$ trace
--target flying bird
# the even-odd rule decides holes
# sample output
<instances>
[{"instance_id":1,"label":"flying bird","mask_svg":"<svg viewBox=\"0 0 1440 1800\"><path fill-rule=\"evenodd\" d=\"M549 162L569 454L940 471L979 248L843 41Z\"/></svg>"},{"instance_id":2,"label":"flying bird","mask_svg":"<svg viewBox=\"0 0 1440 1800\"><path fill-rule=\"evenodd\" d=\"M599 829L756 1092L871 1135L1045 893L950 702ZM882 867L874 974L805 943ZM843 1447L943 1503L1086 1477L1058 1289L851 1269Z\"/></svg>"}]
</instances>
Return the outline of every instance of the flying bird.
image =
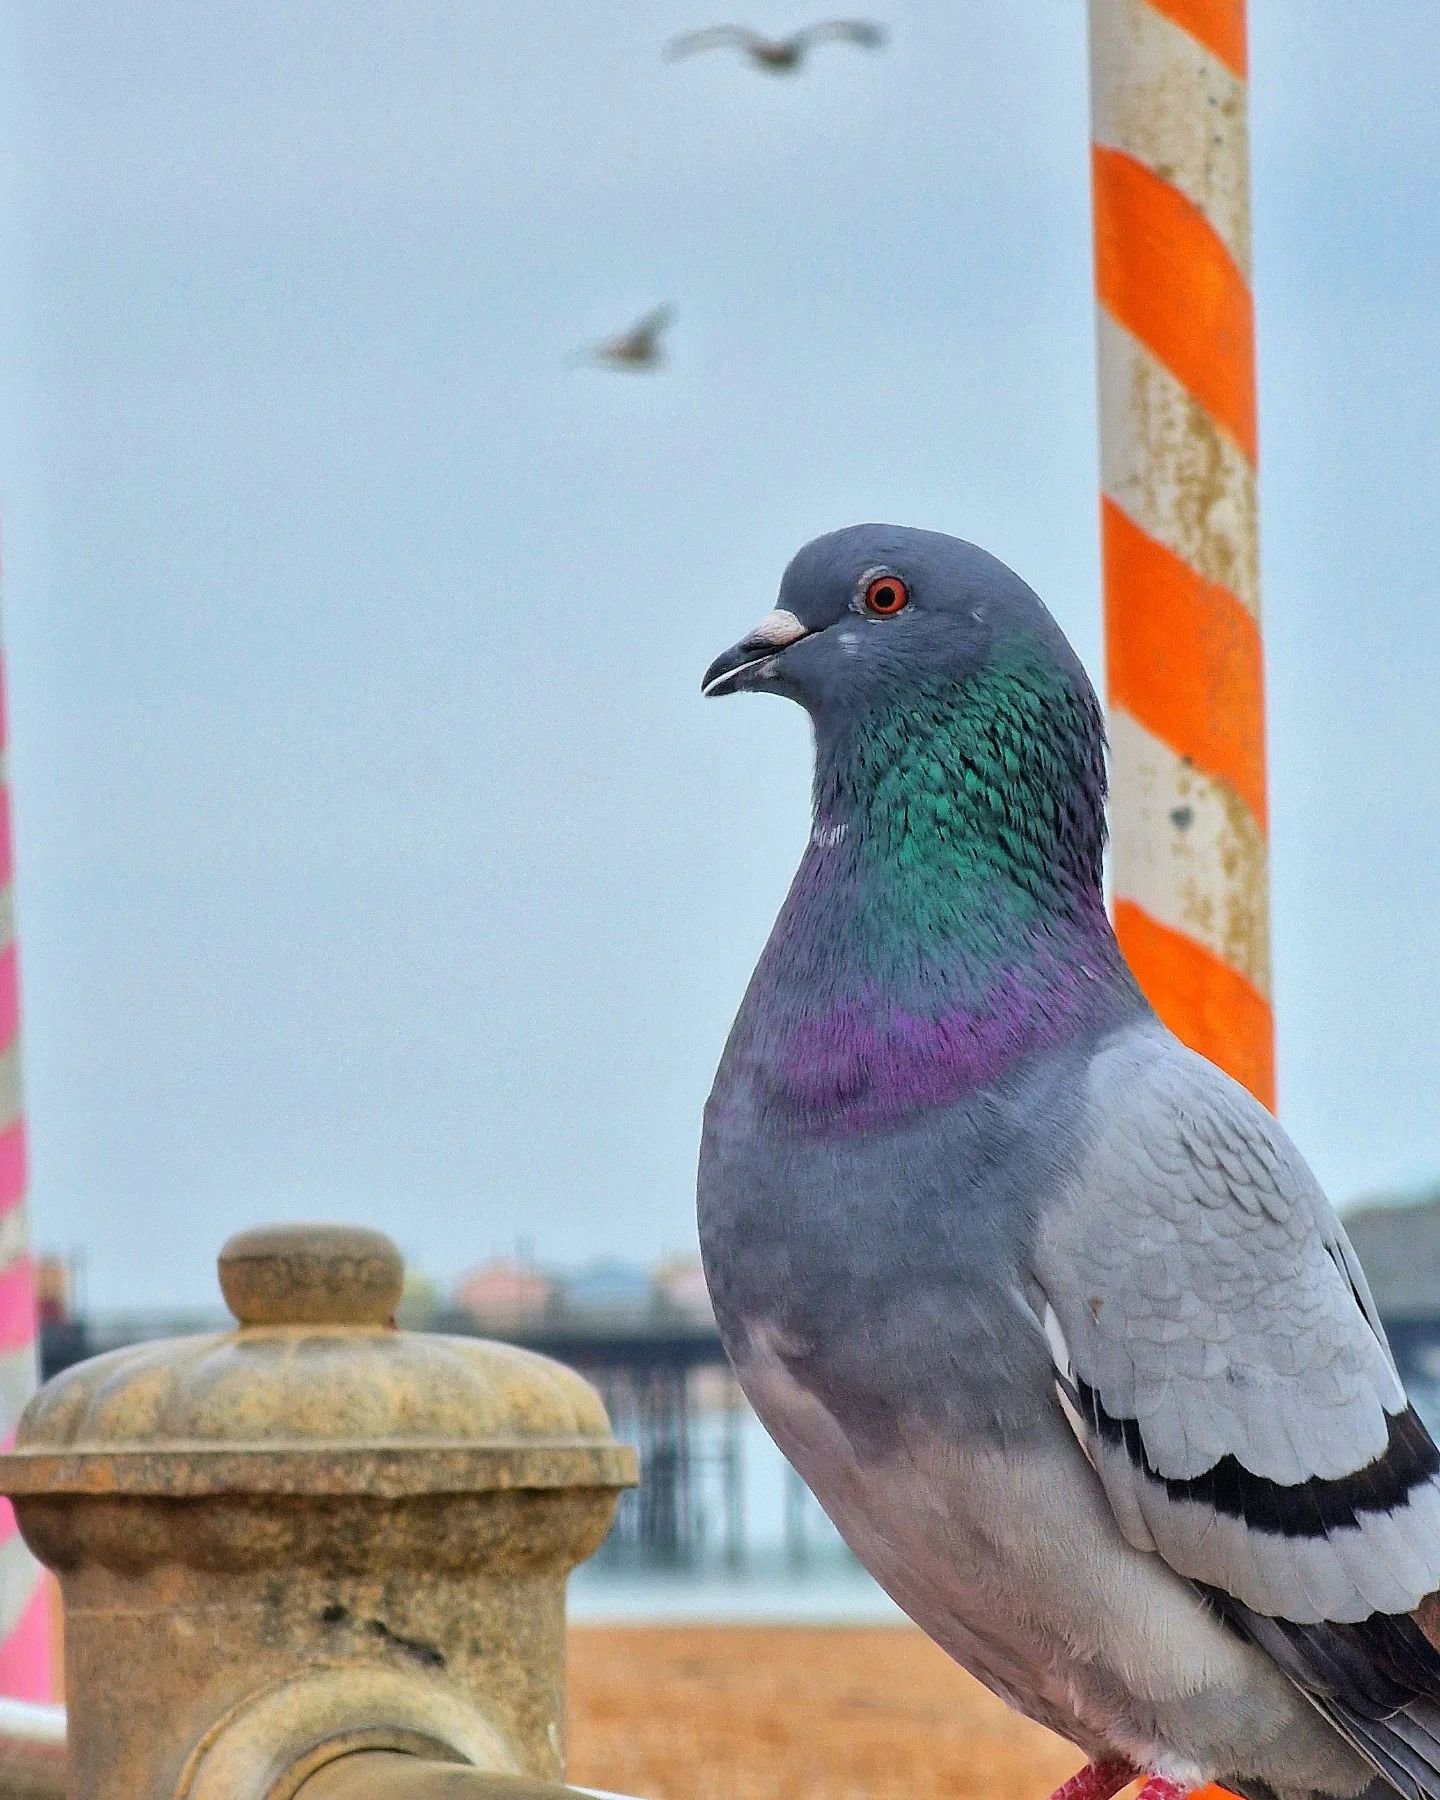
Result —
<instances>
[{"instance_id":1,"label":"flying bird","mask_svg":"<svg viewBox=\"0 0 1440 1800\"><path fill-rule=\"evenodd\" d=\"M1012 570L976 546L933 532L865 524L816 539L790 562L774 610L707 670L705 693L777 692L808 709L815 743L812 829L799 868L735 1020L705 1113L697 1198L705 1269L725 1345L750 1401L864 1564L931 1637L1011 1705L1072 1740L1088 1760L1059 1796L1104 1800L1138 1777L1146 1800L1180 1800L1211 1780L1251 1800L1433 1800L1440 1795L1440 1454L1406 1397L1360 1265L1316 1179L1279 1125L1245 1090L1170 1034L1144 999L1108 923L1100 886L1106 788L1102 714L1081 663L1039 599Z\"/></svg>"},{"instance_id":2,"label":"flying bird","mask_svg":"<svg viewBox=\"0 0 1440 1800\"><path fill-rule=\"evenodd\" d=\"M882 47L887 37L882 27L869 21L826 20L801 29L786 38L770 38L740 25L724 25L690 32L670 40L665 53L672 60L714 48L738 48L755 66L772 73L796 72L811 48L824 41L842 41L873 50Z\"/></svg>"},{"instance_id":3,"label":"flying bird","mask_svg":"<svg viewBox=\"0 0 1440 1800\"><path fill-rule=\"evenodd\" d=\"M662 336L674 322L674 309L667 304L656 308L619 334L576 352L570 360L630 371L653 370L664 363Z\"/></svg>"}]
</instances>

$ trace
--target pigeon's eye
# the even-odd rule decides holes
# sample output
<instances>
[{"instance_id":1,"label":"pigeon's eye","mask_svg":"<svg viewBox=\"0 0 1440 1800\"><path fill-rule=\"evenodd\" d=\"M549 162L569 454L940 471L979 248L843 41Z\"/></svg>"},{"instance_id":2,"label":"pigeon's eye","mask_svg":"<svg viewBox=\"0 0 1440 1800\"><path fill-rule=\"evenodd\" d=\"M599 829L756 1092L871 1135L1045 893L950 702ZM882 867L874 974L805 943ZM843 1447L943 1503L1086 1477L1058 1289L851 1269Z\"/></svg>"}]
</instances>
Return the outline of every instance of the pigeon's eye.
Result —
<instances>
[{"instance_id":1,"label":"pigeon's eye","mask_svg":"<svg viewBox=\"0 0 1440 1800\"><path fill-rule=\"evenodd\" d=\"M908 587L901 579L893 575L881 575L872 578L866 585L863 596L863 602L867 611L876 616L883 617L892 616L905 608L910 599Z\"/></svg>"}]
</instances>

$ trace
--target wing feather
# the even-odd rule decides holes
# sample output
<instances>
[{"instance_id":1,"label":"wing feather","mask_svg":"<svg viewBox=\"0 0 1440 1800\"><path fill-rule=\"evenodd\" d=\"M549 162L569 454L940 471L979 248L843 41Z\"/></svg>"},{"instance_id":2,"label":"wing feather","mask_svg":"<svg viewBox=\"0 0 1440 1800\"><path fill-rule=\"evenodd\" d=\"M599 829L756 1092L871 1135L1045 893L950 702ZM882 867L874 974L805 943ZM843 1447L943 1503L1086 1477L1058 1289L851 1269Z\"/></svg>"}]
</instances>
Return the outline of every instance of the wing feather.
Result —
<instances>
[{"instance_id":1,"label":"wing feather","mask_svg":"<svg viewBox=\"0 0 1440 1800\"><path fill-rule=\"evenodd\" d=\"M865 48L881 48L886 41L883 27L869 21L835 19L818 22L795 33L792 41L798 44L807 45L827 40L847 41Z\"/></svg>"},{"instance_id":2,"label":"wing feather","mask_svg":"<svg viewBox=\"0 0 1440 1800\"><path fill-rule=\"evenodd\" d=\"M729 47L749 49L764 41L753 31L739 25L721 25L684 33L670 40L665 47L665 56L672 60L714 48Z\"/></svg>"},{"instance_id":3,"label":"wing feather","mask_svg":"<svg viewBox=\"0 0 1440 1800\"><path fill-rule=\"evenodd\" d=\"M1359 1261L1312 1175L1277 1123L1245 1091L1155 1025L1115 1038L1092 1059L1088 1141L1074 1185L1040 1225L1033 1270L1048 1307L1045 1322L1066 1417L1097 1472L1126 1539L1159 1555L1199 1587L1234 1628L1261 1645L1393 1786L1422 1800L1440 1794L1440 1452L1407 1399Z\"/></svg>"}]
</instances>

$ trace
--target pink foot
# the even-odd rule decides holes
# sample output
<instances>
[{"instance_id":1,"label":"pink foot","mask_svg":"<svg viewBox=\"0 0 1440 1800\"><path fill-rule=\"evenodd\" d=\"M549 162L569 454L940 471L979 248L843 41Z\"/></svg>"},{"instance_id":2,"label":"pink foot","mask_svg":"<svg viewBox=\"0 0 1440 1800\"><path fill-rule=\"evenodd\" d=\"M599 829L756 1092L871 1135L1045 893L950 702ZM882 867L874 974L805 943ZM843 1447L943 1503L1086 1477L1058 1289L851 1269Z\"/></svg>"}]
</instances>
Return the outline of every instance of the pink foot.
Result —
<instances>
[{"instance_id":1,"label":"pink foot","mask_svg":"<svg viewBox=\"0 0 1440 1800\"><path fill-rule=\"evenodd\" d=\"M1087 1764L1052 1795L1052 1800L1109 1800L1137 1777L1139 1772L1129 1764L1120 1761L1109 1760L1099 1763ZM1167 1800L1166 1796L1152 1796L1152 1800Z\"/></svg>"},{"instance_id":2,"label":"pink foot","mask_svg":"<svg viewBox=\"0 0 1440 1800\"><path fill-rule=\"evenodd\" d=\"M1187 1800L1195 1790L1164 1777L1153 1776L1145 1781L1135 1800Z\"/></svg>"}]
</instances>

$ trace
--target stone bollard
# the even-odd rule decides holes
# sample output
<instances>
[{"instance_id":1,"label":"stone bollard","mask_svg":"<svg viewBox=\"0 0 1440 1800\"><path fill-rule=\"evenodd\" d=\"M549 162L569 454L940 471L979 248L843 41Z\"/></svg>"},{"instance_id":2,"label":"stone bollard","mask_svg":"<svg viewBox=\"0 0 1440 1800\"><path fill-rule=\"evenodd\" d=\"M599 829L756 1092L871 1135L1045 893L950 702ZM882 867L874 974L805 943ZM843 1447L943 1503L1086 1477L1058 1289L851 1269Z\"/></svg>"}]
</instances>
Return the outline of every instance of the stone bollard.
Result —
<instances>
[{"instance_id":1,"label":"stone bollard","mask_svg":"<svg viewBox=\"0 0 1440 1800\"><path fill-rule=\"evenodd\" d=\"M564 1583L571 1569L602 1542L622 1488L635 1481L634 1452L615 1444L599 1396L574 1372L532 1353L484 1341L400 1332L391 1324L404 1270L390 1240L360 1228L292 1225L241 1232L220 1253L220 1283L238 1330L120 1349L64 1372L32 1399L0 1474L28 1545L59 1577L64 1602L71 1800L292 1800L312 1776L343 1757L381 1769L398 1755L547 1781L563 1778Z\"/></svg>"}]
</instances>

